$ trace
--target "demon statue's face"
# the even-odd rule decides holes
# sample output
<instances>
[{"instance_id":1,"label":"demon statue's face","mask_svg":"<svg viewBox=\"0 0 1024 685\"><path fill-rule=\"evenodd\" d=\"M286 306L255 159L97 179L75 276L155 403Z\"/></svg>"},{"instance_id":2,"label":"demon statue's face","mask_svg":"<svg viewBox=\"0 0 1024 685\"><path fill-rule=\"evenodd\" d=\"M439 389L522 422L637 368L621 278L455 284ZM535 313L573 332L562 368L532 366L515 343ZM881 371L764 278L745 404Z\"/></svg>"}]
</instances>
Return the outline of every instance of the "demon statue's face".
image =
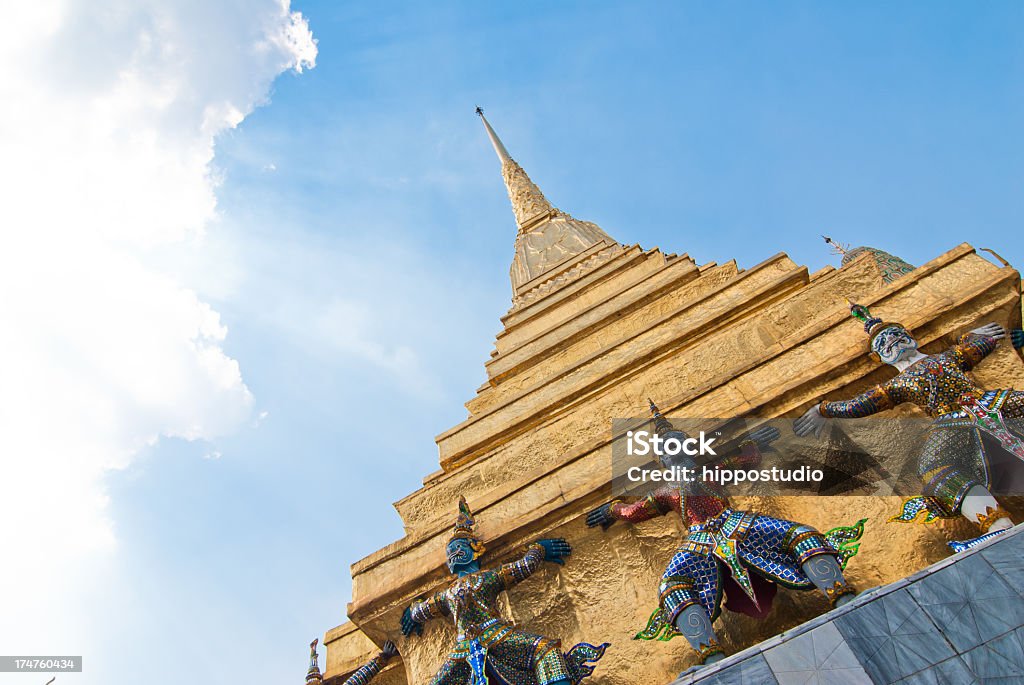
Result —
<instances>
[{"instance_id":1,"label":"demon statue's face","mask_svg":"<svg viewBox=\"0 0 1024 685\"><path fill-rule=\"evenodd\" d=\"M912 356L918 350L918 343L903 326L889 326L878 333L873 339L871 345L872 351L876 353L882 362L891 365L902 359Z\"/></svg>"},{"instance_id":2,"label":"demon statue's face","mask_svg":"<svg viewBox=\"0 0 1024 685\"><path fill-rule=\"evenodd\" d=\"M478 565L476 561L477 556L470 541L463 539L456 539L450 541L447 545L446 551L447 557L447 564L451 573L456 574L463 572L470 571Z\"/></svg>"}]
</instances>

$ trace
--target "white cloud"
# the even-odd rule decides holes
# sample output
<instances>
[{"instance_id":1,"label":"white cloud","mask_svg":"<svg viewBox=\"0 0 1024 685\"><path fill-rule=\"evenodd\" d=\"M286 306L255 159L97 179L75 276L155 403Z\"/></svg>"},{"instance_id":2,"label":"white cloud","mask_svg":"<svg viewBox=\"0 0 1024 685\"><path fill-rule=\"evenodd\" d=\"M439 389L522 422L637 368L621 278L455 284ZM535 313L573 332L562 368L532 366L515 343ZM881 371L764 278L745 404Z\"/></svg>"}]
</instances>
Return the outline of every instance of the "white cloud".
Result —
<instances>
[{"instance_id":1,"label":"white cloud","mask_svg":"<svg viewBox=\"0 0 1024 685\"><path fill-rule=\"evenodd\" d=\"M233 298L232 304L243 309L236 314L251 324L260 323L303 354L328 367L377 374L373 377L409 399L436 404L444 399L442 380L424 350L451 349L450 332L467 318L461 283L439 277L436 261L389 239L387 227L378 227L371 241L347 236L343 241L297 240L292 232L283 240L265 236L247 241L244 247L245 277L233 286L246 294L244 298ZM458 301L460 306L438 312L437 303Z\"/></svg>"},{"instance_id":2,"label":"white cloud","mask_svg":"<svg viewBox=\"0 0 1024 685\"><path fill-rule=\"evenodd\" d=\"M81 648L72 615L75 571L116 545L102 480L105 470L126 467L141 448L165 436L205 440L230 432L249 419L253 400L237 363L222 350L227 331L219 316L194 291L195 264L208 260L204 233L216 214L216 175L210 168L216 135L234 127L267 98L272 81L282 72L313 67L317 49L306 20L283 0L246 3L178 0L99 0L72 2L36 0L9 6L0 27L0 167L0 294L0 537L6 548L0 568L0 641L10 653Z\"/></svg>"},{"instance_id":3,"label":"white cloud","mask_svg":"<svg viewBox=\"0 0 1024 685\"><path fill-rule=\"evenodd\" d=\"M415 350L410 346L399 342L405 337L399 334L391 335L384 331L382 317L378 316L365 301L339 297L331 301L320 309L309 324L313 339L331 353L368 363L388 373L407 392L421 399L437 399L437 386L431 374L427 372Z\"/></svg>"}]
</instances>

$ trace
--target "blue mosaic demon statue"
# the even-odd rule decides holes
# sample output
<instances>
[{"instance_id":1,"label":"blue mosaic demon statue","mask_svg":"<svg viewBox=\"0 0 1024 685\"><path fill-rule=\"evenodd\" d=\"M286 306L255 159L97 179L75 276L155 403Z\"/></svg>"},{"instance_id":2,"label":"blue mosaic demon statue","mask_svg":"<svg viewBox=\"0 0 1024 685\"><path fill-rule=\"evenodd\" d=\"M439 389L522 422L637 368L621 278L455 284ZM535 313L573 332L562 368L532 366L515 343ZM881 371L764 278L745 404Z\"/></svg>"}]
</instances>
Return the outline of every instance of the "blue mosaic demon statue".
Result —
<instances>
[{"instance_id":1,"label":"blue mosaic demon statue","mask_svg":"<svg viewBox=\"0 0 1024 685\"><path fill-rule=\"evenodd\" d=\"M479 560L486 549L474 532L475 521L463 497L460 502L458 518L447 546L447 562L450 572L459 577L445 589L405 610L401 620L401 630L406 636L422 633L422 623L441 616L451 617L458 631L457 644L432 681L431 685L574 685L593 672L593 664L603 656L608 644L596 646L581 642L563 654L560 641L519 630L500 615L497 605L499 595L536 572L543 561L562 564L572 551L565 539L543 539L531 544L522 558L495 569L482 570Z\"/></svg>"},{"instance_id":2,"label":"blue mosaic demon statue","mask_svg":"<svg viewBox=\"0 0 1024 685\"><path fill-rule=\"evenodd\" d=\"M587 525L606 529L617 521L636 523L671 513L681 515L690 532L665 569L660 586L660 606L637 639L666 641L683 634L705 665L725 658L712 626L720 613L724 593L726 609L760 618L767 616L779 584L799 590L819 589L835 607L851 601L856 591L842 574L848 559L856 554L864 520L851 527L837 528L823 534L809 526L731 507L720 485L697 479L660 488L638 502L628 504L615 500L588 513ZM761 452L779 437L779 431L771 426L755 430L741 443L738 453L728 455L711 465L719 469L754 469L761 461ZM674 430L651 401L656 433L663 439L686 440L686 433ZM663 450L658 459L665 468L682 467L701 471L694 458L683 453L672 455Z\"/></svg>"},{"instance_id":3,"label":"blue mosaic demon statue","mask_svg":"<svg viewBox=\"0 0 1024 685\"><path fill-rule=\"evenodd\" d=\"M956 345L937 355L927 355L918 351L918 342L904 326L872 316L867 308L853 303L850 313L865 325L872 357L896 368L900 374L848 401L821 402L795 421L794 430L798 435L820 435L827 418L862 418L907 402L917 405L933 419L918 461L918 473L923 483L923 495L907 499L893 521L930 523L942 518L956 518L961 515L980 526L982 536L969 540L948 543L955 552L966 550L1012 527L1009 512L1001 507L991 492L995 478L1011 489L1021 490L1019 483L1013 486L1014 471L1020 475L1024 451L1024 392L1008 389L985 391L967 373L992 352L1007 333L999 324L989 324L963 335ZM1023 337L1015 331L1013 337L1014 346ZM997 467L994 458L1005 462Z\"/></svg>"}]
</instances>

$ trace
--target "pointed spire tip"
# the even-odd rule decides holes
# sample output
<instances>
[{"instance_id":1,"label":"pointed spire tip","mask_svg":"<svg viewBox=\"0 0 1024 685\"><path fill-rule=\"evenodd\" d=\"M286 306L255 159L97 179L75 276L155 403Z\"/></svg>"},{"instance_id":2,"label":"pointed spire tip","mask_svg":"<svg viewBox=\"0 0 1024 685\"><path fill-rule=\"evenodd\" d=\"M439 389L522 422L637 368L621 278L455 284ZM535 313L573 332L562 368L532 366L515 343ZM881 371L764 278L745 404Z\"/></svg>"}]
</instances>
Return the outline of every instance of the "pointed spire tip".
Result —
<instances>
[{"instance_id":1,"label":"pointed spire tip","mask_svg":"<svg viewBox=\"0 0 1024 685\"><path fill-rule=\"evenodd\" d=\"M482 107L477 106L476 112L483 122L485 129L499 159L502 164L508 161L512 161L512 158L495 132L484 115Z\"/></svg>"}]
</instances>

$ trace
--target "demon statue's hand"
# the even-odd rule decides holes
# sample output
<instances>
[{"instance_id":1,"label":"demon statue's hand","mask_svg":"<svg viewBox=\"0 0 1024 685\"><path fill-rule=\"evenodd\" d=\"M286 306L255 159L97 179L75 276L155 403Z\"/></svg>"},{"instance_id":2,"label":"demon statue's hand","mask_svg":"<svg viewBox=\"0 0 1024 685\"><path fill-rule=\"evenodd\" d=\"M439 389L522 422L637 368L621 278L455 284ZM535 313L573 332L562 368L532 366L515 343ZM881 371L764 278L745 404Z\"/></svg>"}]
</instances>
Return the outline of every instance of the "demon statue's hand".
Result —
<instances>
[{"instance_id":1,"label":"demon statue's hand","mask_svg":"<svg viewBox=\"0 0 1024 685\"><path fill-rule=\"evenodd\" d=\"M970 331L970 333L977 335L989 337L1000 340L1006 337L1007 333L1004 327L997 323L989 323L977 329Z\"/></svg>"},{"instance_id":2,"label":"demon statue's hand","mask_svg":"<svg viewBox=\"0 0 1024 685\"><path fill-rule=\"evenodd\" d=\"M384 642L380 655L383 660L386 661L398 655L398 651L394 642L388 640Z\"/></svg>"},{"instance_id":3,"label":"demon statue's hand","mask_svg":"<svg viewBox=\"0 0 1024 685\"><path fill-rule=\"evenodd\" d=\"M796 435L804 437L812 435L819 438L827 420L821 414L816 404L809 409L803 415L794 422L793 429Z\"/></svg>"},{"instance_id":4,"label":"demon statue's hand","mask_svg":"<svg viewBox=\"0 0 1024 685\"><path fill-rule=\"evenodd\" d=\"M767 451L770 447L771 443L779 439L781 435L779 430L773 426L762 426L750 433L747 437L747 439L754 441L760 451Z\"/></svg>"},{"instance_id":5,"label":"demon statue's hand","mask_svg":"<svg viewBox=\"0 0 1024 685\"><path fill-rule=\"evenodd\" d=\"M407 637L415 633L418 635L422 635L423 625L413 619L411 612L411 608L406 608L401 618L400 624L403 635Z\"/></svg>"},{"instance_id":6,"label":"demon statue's hand","mask_svg":"<svg viewBox=\"0 0 1024 685\"><path fill-rule=\"evenodd\" d=\"M544 556L543 560L562 565L564 565L564 558L570 556L572 552L571 547L565 539L558 538L556 539L544 539L538 540L536 544L540 545L544 552Z\"/></svg>"},{"instance_id":7,"label":"demon statue's hand","mask_svg":"<svg viewBox=\"0 0 1024 685\"><path fill-rule=\"evenodd\" d=\"M601 526L605 531L618 520L612 515L612 506L617 502L613 501L602 505L588 513L586 517L586 523L588 527L594 527Z\"/></svg>"},{"instance_id":8,"label":"demon statue's hand","mask_svg":"<svg viewBox=\"0 0 1024 685\"><path fill-rule=\"evenodd\" d=\"M1024 345L1024 330L1020 329L1014 329L1010 331L1011 340L1012 344L1015 349L1021 349Z\"/></svg>"}]
</instances>

